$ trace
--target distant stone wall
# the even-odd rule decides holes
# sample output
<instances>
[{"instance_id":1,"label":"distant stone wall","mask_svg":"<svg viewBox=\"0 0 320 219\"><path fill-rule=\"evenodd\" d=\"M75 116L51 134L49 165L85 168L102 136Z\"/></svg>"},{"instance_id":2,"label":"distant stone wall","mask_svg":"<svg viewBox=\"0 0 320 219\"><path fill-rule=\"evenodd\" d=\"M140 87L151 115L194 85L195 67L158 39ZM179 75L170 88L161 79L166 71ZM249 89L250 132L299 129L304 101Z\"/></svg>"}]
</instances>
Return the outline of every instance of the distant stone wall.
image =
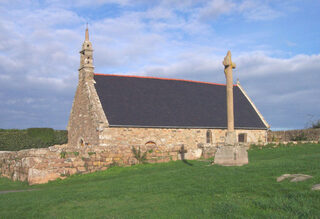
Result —
<instances>
[{"instance_id":1,"label":"distant stone wall","mask_svg":"<svg viewBox=\"0 0 320 219\"><path fill-rule=\"evenodd\" d=\"M303 129L299 130L295 130L279 131L269 131L268 134L268 142L278 142L297 141L320 141L320 129Z\"/></svg>"}]
</instances>

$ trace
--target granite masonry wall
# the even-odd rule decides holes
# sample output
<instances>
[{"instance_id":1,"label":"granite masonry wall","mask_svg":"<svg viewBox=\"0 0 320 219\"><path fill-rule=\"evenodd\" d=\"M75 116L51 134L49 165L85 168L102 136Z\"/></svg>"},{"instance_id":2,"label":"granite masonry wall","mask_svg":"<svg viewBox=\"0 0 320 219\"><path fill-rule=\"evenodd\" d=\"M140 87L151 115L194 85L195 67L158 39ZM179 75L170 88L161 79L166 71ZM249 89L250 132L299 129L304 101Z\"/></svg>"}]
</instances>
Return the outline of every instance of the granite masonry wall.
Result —
<instances>
[{"instance_id":1,"label":"granite masonry wall","mask_svg":"<svg viewBox=\"0 0 320 219\"><path fill-rule=\"evenodd\" d=\"M76 92L71 113L70 115L68 127L73 127L68 129L68 141L71 145L75 145L79 143L83 137L82 138L81 133L86 133L85 139L93 144L98 144L98 133L95 126L94 122L92 118L92 111L89 103L90 99L88 97L88 89L86 83L79 83Z\"/></svg>"},{"instance_id":2,"label":"granite masonry wall","mask_svg":"<svg viewBox=\"0 0 320 219\"><path fill-rule=\"evenodd\" d=\"M100 144L101 146L118 145L144 145L150 142L157 145L167 145L167 147L173 147L177 145L183 145L187 148L192 149L198 148L205 144L210 143L214 145L219 145L224 143L227 129L178 129L154 128L114 128L110 127L103 130L99 135ZM242 134L246 134L247 144L262 142L260 143L265 143L267 140L267 130L235 130L237 135ZM207 131L210 131L211 138L210 142L207 142Z\"/></svg>"},{"instance_id":3,"label":"granite masonry wall","mask_svg":"<svg viewBox=\"0 0 320 219\"><path fill-rule=\"evenodd\" d=\"M99 146L99 131L108 126L107 120L102 108L99 98L97 94L92 80L88 81L80 80L78 85L73 104L69 119L68 128L68 145L75 145L88 144Z\"/></svg>"}]
</instances>

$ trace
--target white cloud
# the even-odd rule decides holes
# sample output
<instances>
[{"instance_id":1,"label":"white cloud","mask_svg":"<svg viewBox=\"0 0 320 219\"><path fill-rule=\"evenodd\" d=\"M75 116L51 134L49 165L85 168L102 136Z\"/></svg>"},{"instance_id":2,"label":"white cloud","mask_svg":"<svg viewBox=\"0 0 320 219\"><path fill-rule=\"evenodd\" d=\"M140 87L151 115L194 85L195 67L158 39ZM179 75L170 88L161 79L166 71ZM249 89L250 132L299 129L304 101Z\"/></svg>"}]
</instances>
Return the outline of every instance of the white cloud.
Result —
<instances>
[{"instance_id":1,"label":"white cloud","mask_svg":"<svg viewBox=\"0 0 320 219\"><path fill-rule=\"evenodd\" d=\"M248 20L271 20L279 17L283 15L283 13L270 6L270 1L263 1L265 0L260 1L248 0L243 0L237 7L238 11L244 15Z\"/></svg>"},{"instance_id":2,"label":"white cloud","mask_svg":"<svg viewBox=\"0 0 320 219\"><path fill-rule=\"evenodd\" d=\"M236 6L236 5L233 1L225 0L211 0L211 1L199 10L199 15L200 19L207 20L209 20L216 19L219 15L228 13L232 11Z\"/></svg>"},{"instance_id":3,"label":"white cloud","mask_svg":"<svg viewBox=\"0 0 320 219\"><path fill-rule=\"evenodd\" d=\"M175 18L175 16L172 10L169 9L164 7L157 6L157 7L152 8L146 11L143 15L145 18L158 20L159 19L170 19Z\"/></svg>"},{"instance_id":4,"label":"white cloud","mask_svg":"<svg viewBox=\"0 0 320 219\"><path fill-rule=\"evenodd\" d=\"M301 74L305 76L302 72L310 73L315 71L320 68L320 55L299 55L289 58L285 59L275 58L270 57L264 54L252 52L238 56L237 60L242 71L246 71L245 76L247 77L256 76L254 77L265 76L272 76L282 74L286 74L290 75L295 74Z\"/></svg>"}]
</instances>

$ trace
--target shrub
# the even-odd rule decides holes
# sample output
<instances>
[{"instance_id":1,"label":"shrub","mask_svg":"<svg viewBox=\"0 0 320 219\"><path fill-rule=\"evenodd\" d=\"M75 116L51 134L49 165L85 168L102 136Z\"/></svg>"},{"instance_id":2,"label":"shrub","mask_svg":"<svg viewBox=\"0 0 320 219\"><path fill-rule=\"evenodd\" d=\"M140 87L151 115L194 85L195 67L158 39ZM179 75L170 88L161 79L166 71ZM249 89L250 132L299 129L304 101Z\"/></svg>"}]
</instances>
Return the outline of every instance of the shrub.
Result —
<instances>
[{"instance_id":1,"label":"shrub","mask_svg":"<svg viewBox=\"0 0 320 219\"><path fill-rule=\"evenodd\" d=\"M27 128L27 133L31 138L35 138L40 139L44 142L53 142L54 136L54 130L51 128L29 128L28 130Z\"/></svg>"},{"instance_id":2,"label":"shrub","mask_svg":"<svg viewBox=\"0 0 320 219\"><path fill-rule=\"evenodd\" d=\"M54 144L52 145L59 144L66 144L68 141L68 134L66 130L55 130L54 133Z\"/></svg>"},{"instance_id":3,"label":"shrub","mask_svg":"<svg viewBox=\"0 0 320 219\"><path fill-rule=\"evenodd\" d=\"M277 139L273 134L272 138L273 139L270 141L275 142L277 141Z\"/></svg>"},{"instance_id":4,"label":"shrub","mask_svg":"<svg viewBox=\"0 0 320 219\"><path fill-rule=\"evenodd\" d=\"M60 156L60 158L66 158L66 156L67 152L65 151L61 151Z\"/></svg>"},{"instance_id":5,"label":"shrub","mask_svg":"<svg viewBox=\"0 0 320 219\"><path fill-rule=\"evenodd\" d=\"M45 148L57 144L63 144L67 143L67 131L63 130L58 130L56 131L52 129L48 128L32 128L27 130L9 129L0 129L0 151L16 151L24 149L35 148Z\"/></svg>"},{"instance_id":6,"label":"shrub","mask_svg":"<svg viewBox=\"0 0 320 219\"><path fill-rule=\"evenodd\" d=\"M137 159L139 163L147 163L147 155L148 151L147 151L142 154L139 146L138 150L136 150L132 145L132 152L135 158Z\"/></svg>"},{"instance_id":7,"label":"shrub","mask_svg":"<svg viewBox=\"0 0 320 219\"><path fill-rule=\"evenodd\" d=\"M76 156L79 156L79 152L74 152L72 153Z\"/></svg>"},{"instance_id":8,"label":"shrub","mask_svg":"<svg viewBox=\"0 0 320 219\"><path fill-rule=\"evenodd\" d=\"M316 121L312 123L312 128L316 129L314 128L320 128L320 120Z\"/></svg>"},{"instance_id":9,"label":"shrub","mask_svg":"<svg viewBox=\"0 0 320 219\"><path fill-rule=\"evenodd\" d=\"M110 164L106 166L109 167L109 168L118 166L120 165L116 162L114 161Z\"/></svg>"}]
</instances>

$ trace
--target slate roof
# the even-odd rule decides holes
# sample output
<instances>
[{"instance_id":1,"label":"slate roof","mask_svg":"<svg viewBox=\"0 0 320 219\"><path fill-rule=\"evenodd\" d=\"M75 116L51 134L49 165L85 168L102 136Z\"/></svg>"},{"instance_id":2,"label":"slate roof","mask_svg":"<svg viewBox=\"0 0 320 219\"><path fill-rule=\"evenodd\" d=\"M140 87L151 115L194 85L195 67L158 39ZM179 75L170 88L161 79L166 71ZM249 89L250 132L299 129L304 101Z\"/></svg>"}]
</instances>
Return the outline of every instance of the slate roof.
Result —
<instances>
[{"instance_id":1,"label":"slate roof","mask_svg":"<svg viewBox=\"0 0 320 219\"><path fill-rule=\"evenodd\" d=\"M227 128L226 91L226 85L182 80L145 77L131 76L109 75L95 74L94 79L96 82L95 86L103 108L108 120L110 126L141 127L188 128ZM239 88L235 84L234 89L234 106L235 128L242 129L267 129L263 122L248 100Z\"/></svg>"}]
</instances>

